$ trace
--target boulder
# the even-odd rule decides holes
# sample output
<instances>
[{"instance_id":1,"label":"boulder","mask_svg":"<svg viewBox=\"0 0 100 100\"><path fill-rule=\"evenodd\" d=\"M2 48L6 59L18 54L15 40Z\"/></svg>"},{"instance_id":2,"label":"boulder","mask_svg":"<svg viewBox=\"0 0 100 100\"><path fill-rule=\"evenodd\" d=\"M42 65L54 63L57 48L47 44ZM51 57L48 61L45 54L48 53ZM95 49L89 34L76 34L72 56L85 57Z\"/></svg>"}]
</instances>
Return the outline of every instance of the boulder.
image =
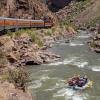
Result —
<instances>
[{"instance_id":1,"label":"boulder","mask_svg":"<svg viewBox=\"0 0 100 100\"><path fill-rule=\"evenodd\" d=\"M55 54L52 54L52 53L44 50L43 52L40 52L40 56L44 63L48 63L56 61L61 57Z\"/></svg>"},{"instance_id":2,"label":"boulder","mask_svg":"<svg viewBox=\"0 0 100 100\"><path fill-rule=\"evenodd\" d=\"M29 52L24 55L25 62L23 62L27 65L38 65L43 64L43 61L40 56L38 52Z\"/></svg>"},{"instance_id":3,"label":"boulder","mask_svg":"<svg viewBox=\"0 0 100 100\"><path fill-rule=\"evenodd\" d=\"M3 45L6 50L12 49L13 46L14 48L14 43L12 39L8 36L1 36L0 39L0 44L2 47Z\"/></svg>"},{"instance_id":4,"label":"boulder","mask_svg":"<svg viewBox=\"0 0 100 100\"><path fill-rule=\"evenodd\" d=\"M7 55L7 59L8 59L10 63L13 63L17 61L17 59L13 53L11 53Z\"/></svg>"}]
</instances>

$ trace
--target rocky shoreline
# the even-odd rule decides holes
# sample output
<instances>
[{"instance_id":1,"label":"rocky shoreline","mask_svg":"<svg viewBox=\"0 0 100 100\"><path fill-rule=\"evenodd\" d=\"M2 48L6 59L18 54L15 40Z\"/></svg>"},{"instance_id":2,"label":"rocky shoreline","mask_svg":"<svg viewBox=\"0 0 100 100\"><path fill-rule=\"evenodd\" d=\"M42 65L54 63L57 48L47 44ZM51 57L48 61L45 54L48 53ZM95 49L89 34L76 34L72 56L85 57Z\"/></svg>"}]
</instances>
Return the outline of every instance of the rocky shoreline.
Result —
<instances>
[{"instance_id":1,"label":"rocky shoreline","mask_svg":"<svg viewBox=\"0 0 100 100\"><path fill-rule=\"evenodd\" d=\"M91 50L97 53L100 53L100 25L97 29L95 28L94 27L91 33L93 33L89 41L88 40L88 44Z\"/></svg>"},{"instance_id":2,"label":"rocky shoreline","mask_svg":"<svg viewBox=\"0 0 100 100\"><path fill-rule=\"evenodd\" d=\"M52 61L57 60L57 58L61 58L57 55L53 54L49 52L48 51L46 46L43 46L40 50L37 45L38 44L36 44L32 42L31 43L31 38L30 38L27 36L24 35L18 38L12 39L8 36L4 36L0 37L0 44L3 45L2 49L4 49L5 55L7 59L10 63L10 64L14 66L19 67L27 65L37 65L45 63L48 63Z\"/></svg>"},{"instance_id":3,"label":"rocky shoreline","mask_svg":"<svg viewBox=\"0 0 100 100\"><path fill-rule=\"evenodd\" d=\"M32 36L31 38L28 34L24 33L19 36L11 38L11 36L6 36L8 35L2 36L0 38L0 49L2 49L2 51L3 51L5 55L4 55L7 59L11 66L12 65L18 67L24 66L27 65L38 65L52 62L58 60L59 60L60 56L52 53L48 51L48 48L50 48L52 43L53 43L58 39L62 37L67 38L68 38L68 35L71 40L71 36L73 38L76 33L74 29L70 27L69 28L68 30L64 30L64 34L62 35L61 33L56 36L45 36L45 35L41 37L42 41L41 43L43 43L41 47L39 47L38 43L32 41ZM44 34L43 32L42 35ZM39 32L38 34L40 34ZM39 41L40 43L40 40Z\"/></svg>"},{"instance_id":4,"label":"rocky shoreline","mask_svg":"<svg viewBox=\"0 0 100 100\"><path fill-rule=\"evenodd\" d=\"M72 39L75 36L76 32L73 28L69 27L68 29L65 28L61 29L57 29L56 27L56 30L52 29L54 31L49 30L49 32L48 33L48 29L40 30L42 29L38 30L25 31L23 32L19 35L14 35L17 33L13 33L13 35L10 34L10 36L8 35L0 36L0 52L1 50L0 56L1 54L0 60L0 64L1 74L2 76L2 70L4 70L6 68L11 68L9 69L18 68L24 68L24 66L31 65L37 65L49 63L56 61L60 59L60 56L50 52L49 50L48 52L48 48L50 48L52 43L54 43L54 42L62 37L68 39L68 38ZM32 100L30 98L30 95L27 95L27 91L26 94L24 93L21 95L26 95L29 97L24 100ZM15 90L17 94L19 94L19 90L16 90L16 89L12 92L12 94ZM31 36L27 33L30 32L32 33ZM19 98L16 100L22 100L24 99ZM2 85L5 84L5 81L3 81ZM33 33L34 31L36 32L35 34ZM4 100L8 100L8 99L4 99ZM10 99L10 100L14 100L12 99ZM11 83L6 83L9 84ZM1 79L2 81L2 78Z\"/></svg>"}]
</instances>

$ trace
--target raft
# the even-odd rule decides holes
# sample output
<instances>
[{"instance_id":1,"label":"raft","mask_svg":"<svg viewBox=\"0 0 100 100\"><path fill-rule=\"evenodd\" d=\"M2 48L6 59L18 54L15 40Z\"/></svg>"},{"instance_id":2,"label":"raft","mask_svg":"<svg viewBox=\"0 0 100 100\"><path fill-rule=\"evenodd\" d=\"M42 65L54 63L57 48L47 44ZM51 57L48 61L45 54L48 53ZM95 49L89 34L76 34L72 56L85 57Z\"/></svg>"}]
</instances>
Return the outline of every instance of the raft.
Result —
<instances>
[{"instance_id":1,"label":"raft","mask_svg":"<svg viewBox=\"0 0 100 100\"><path fill-rule=\"evenodd\" d=\"M88 80L86 84L81 87L77 86L78 85L74 86L68 86L76 90L83 90L88 88L92 88L92 86L93 82L90 80Z\"/></svg>"}]
</instances>

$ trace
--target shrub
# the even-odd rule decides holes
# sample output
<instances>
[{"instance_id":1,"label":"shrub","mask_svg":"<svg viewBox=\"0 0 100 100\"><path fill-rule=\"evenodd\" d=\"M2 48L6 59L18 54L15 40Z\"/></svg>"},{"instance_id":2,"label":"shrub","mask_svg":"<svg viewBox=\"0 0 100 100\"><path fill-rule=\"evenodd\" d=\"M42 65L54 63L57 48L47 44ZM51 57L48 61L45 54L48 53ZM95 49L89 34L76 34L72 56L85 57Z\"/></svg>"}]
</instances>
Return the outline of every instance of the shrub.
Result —
<instances>
[{"instance_id":1,"label":"shrub","mask_svg":"<svg viewBox=\"0 0 100 100\"><path fill-rule=\"evenodd\" d=\"M29 82L29 77L28 73L23 70L24 69L19 68L15 68L13 69L7 69L4 71L3 80L7 80L12 83L13 83L16 88L19 88L23 90L24 93L25 91L26 83Z\"/></svg>"},{"instance_id":2,"label":"shrub","mask_svg":"<svg viewBox=\"0 0 100 100\"><path fill-rule=\"evenodd\" d=\"M51 36L52 32L51 30L47 30L49 31L45 32L45 35L50 36Z\"/></svg>"},{"instance_id":3,"label":"shrub","mask_svg":"<svg viewBox=\"0 0 100 100\"><path fill-rule=\"evenodd\" d=\"M28 32L28 33L31 38L32 42L35 42L37 38L37 36L35 32L30 32L32 31Z\"/></svg>"},{"instance_id":4,"label":"shrub","mask_svg":"<svg viewBox=\"0 0 100 100\"><path fill-rule=\"evenodd\" d=\"M28 33L31 38L32 42L36 42L34 43L38 44L39 47L43 47L43 43L41 38L38 36L36 32L30 32L32 31L28 32Z\"/></svg>"},{"instance_id":5,"label":"shrub","mask_svg":"<svg viewBox=\"0 0 100 100\"><path fill-rule=\"evenodd\" d=\"M11 30L7 30L7 35L12 37L13 34L12 34Z\"/></svg>"},{"instance_id":6,"label":"shrub","mask_svg":"<svg viewBox=\"0 0 100 100\"><path fill-rule=\"evenodd\" d=\"M6 57L5 58L5 53L1 47L0 52L0 67L6 67L6 66L8 63L8 61ZM2 50L1 51L1 49L2 49Z\"/></svg>"},{"instance_id":7,"label":"shrub","mask_svg":"<svg viewBox=\"0 0 100 100\"><path fill-rule=\"evenodd\" d=\"M36 42L37 43L39 47L43 47L43 43L41 39L37 39Z\"/></svg>"}]
</instances>

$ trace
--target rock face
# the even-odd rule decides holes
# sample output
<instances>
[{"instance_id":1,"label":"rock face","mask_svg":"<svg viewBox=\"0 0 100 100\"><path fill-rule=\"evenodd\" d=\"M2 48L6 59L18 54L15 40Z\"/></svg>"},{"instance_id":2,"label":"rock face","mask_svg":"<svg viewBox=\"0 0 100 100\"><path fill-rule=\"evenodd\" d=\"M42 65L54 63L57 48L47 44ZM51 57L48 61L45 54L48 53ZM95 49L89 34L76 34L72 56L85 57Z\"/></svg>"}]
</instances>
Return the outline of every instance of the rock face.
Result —
<instances>
[{"instance_id":1,"label":"rock face","mask_svg":"<svg viewBox=\"0 0 100 100\"><path fill-rule=\"evenodd\" d=\"M44 47L40 49L39 48L37 44L33 42L32 41L30 36L26 34L21 34L23 35L13 38L12 38L9 36L1 36L0 39L0 43L1 47L0 47L4 53L5 54L4 56L8 61L11 65L19 67L21 66L28 65L40 65L40 64L52 62L59 59L59 56L58 56L47 51L47 47L49 47L52 42L54 42L53 38L45 36L46 37L43 37L45 47Z\"/></svg>"},{"instance_id":2,"label":"rock face","mask_svg":"<svg viewBox=\"0 0 100 100\"><path fill-rule=\"evenodd\" d=\"M14 43L9 36L1 36L0 39L0 46L4 46L2 47L6 48L6 50L10 49L9 50L13 47L14 47Z\"/></svg>"},{"instance_id":3,"label":"rock face","mask_svg":"<svg viewBox=\"0 0 100 100\"><path fill-rule=\"evenodd\" d=\"M100 11L99 13L100 5L100 0L69 0L73 2L69 3L69 5L64 7L61 9L55 10L54 8L54 11L56 11L56 14L59 20L63 21L65 24L69 24L70 26L70 24L78 27L88 25L86 24L91 24L95 23L95 22L100 20ZM49 0L55 3L54 4L58 3L59 5L58 1L64 2L63 1L65 0ZM76 1L80 1L81 2L76 2Z\"/></svg>"},{"instance_id":4,"label":"rock face","mask_svg":"<svg viewBox=\"0 0 100 100\"><path fill-rule=\"evenodd\" d=\"M48 9L45 4L41 3L41 0L1 0L0 3L0 16L9 17L19 18L23 18L34 19L34 18L36 19L40 19L44 17L44 16L48 16L52 18L51 19L55 22L57 22L57 19L54 14L51 13Z\"/></svg>"},{"instance_id":5,"label":"rock face","mask_svg":"<svg viewBox=\"0 0 100 100\"><path fill-rule=\"evenodd\" d=\"M96 19L100 20L100 0L92 0L90 1L91 3L85 10L80 13L78 17L75 18L78 19L78 22L83 25L90 22L94 20L98 20Z\"/></svg>"},{"instance_id":6,"label":"rock face","mask_svg":"<svg viewBox=\"0 0 100 100\"><path fill-rule=\"evenodd\" d=\"M1 83L0 81L0 100L33 100L31 94L29 93L24 93L23 91L15 89L15 87L13 86L14 85L7 82Z\"/></svg>"},{"instance_id":7,"label":"rock face","mask_svg":"<svg viewBox=\"0 0 100 100\"><path fill-rule=\"evenodd\" d=\"M93 35L89 43L89 45L92 51L95 51L96 53L100 53L100 25L98 31L94 36Z\"/></svg>"}]
</instances>

